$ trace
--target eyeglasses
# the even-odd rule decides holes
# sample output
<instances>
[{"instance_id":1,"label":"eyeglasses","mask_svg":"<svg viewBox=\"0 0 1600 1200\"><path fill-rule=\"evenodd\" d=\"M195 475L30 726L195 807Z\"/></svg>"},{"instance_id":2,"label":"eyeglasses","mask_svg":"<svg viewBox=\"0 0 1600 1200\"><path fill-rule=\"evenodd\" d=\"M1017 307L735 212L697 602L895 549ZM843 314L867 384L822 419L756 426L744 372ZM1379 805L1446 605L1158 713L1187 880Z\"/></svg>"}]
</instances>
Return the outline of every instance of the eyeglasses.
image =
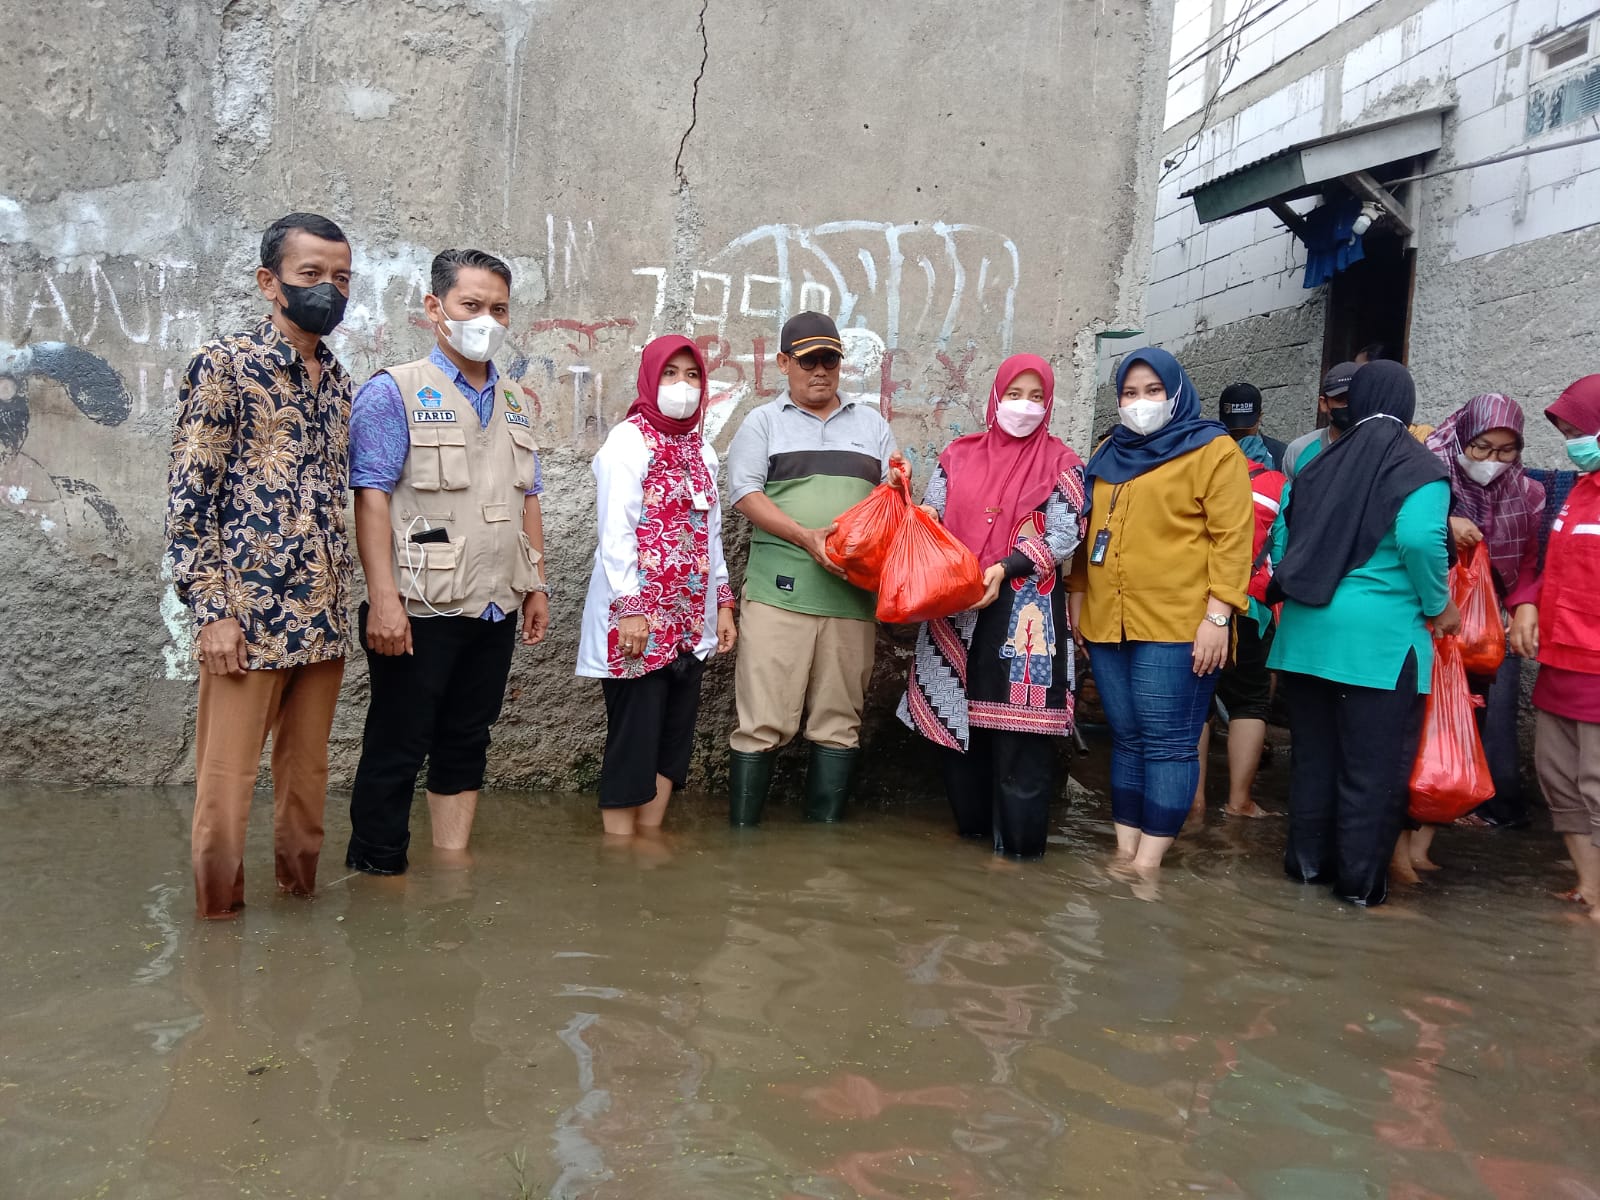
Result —
<instances>
[{"instance_id":1,"label":"eyeglasses","mask_svg":"<svg viewBox=\"0 0 1600 1200\"><path fill-rule=\"evenodd\" d=\"M1467 456L1474 461L1485 461L1491 458L1503 462L1515 462L1520 455L1520 447L1515 444L1497 444L1484 442L1480 440L1474 440L1466 444L1465 449Z\"/></svg>"},{"instance_id":2,"label":"eyeglasses","mask_svg":"<svg viewBox=\"0 0 1600 1200\"><path fill-rule=\"evenodd\" d=\"M832 370L840 366L842 359L839 353L831 351L816 351L802 356L794 357L793 361L804 371L813 371L820 367L825 370Z\"/></svg>"}]
</instances>

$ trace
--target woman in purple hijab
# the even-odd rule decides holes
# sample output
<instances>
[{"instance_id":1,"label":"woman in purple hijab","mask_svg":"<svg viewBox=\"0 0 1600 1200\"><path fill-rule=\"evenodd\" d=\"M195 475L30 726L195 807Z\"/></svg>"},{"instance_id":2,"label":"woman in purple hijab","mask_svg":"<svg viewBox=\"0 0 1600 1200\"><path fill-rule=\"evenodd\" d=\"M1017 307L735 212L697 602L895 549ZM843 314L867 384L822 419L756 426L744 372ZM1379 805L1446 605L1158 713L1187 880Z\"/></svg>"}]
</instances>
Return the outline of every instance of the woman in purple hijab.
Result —
<instances>
[{"instance_id":1,"label":"woman in purple hijab","mask_svg":"<svg viewBox=\"0 0 1600 1200\"><path fill-rule=\"evenodd\" d=\"M1523 469L1524 415L1516 401L1502 393L1477 394L1438 426L1425 442L1449 472L1452 496L1449 526L1460 557L1465 560L1480 542L1487 546L1499 598L1503 601L1524 577L1536 573L1545 494L1542 485L1527 477ZM1527 824L1527 804L1519 786L1517 729L1522 659L1508 652L1501 669L1491 678L1472 679L1474 690L1487 699L1477 716L1497 794L1460 823L1483 826L1519 826ZM1426 851L1432 830L1426 828L1411 841L1412 863L1423 870L1434 867Z\"/></svg>"}]
</instances>

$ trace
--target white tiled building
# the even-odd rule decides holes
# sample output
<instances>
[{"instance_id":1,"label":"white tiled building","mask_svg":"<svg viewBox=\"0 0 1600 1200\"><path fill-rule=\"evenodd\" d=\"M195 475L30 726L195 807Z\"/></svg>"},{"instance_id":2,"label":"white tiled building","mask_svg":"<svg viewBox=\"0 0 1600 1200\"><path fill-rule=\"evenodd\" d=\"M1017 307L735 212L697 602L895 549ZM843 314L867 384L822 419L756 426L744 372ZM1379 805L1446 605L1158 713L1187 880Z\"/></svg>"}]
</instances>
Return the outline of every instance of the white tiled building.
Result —
<instances>
[{"instance_id":1,"label":"white tiled building","mask_svg":"<svg viewBox=\"0 0 1600 1200\"><path fill-rule=\"evenodd\" d=\"M1422 419L1434 421L1478 391L1506 391L1533 414L1578 375L1600 371L1600 0L1175 0L1162 154L1144 323L1147 339L1177 352L1210 402L1229 381L1253 381L1267 395L1267 431L1284 437L1311 426L1320 371L1375 340L1409 362L1418 380ZM1289 227L1319 204L1365 199L1377 219L1362 240L1366 259L1315 288L1303 287L1308 249ZM1530 420L1530 461L1556 466L1557 440L1545 421Z\"/></svg>"}]
</instances>

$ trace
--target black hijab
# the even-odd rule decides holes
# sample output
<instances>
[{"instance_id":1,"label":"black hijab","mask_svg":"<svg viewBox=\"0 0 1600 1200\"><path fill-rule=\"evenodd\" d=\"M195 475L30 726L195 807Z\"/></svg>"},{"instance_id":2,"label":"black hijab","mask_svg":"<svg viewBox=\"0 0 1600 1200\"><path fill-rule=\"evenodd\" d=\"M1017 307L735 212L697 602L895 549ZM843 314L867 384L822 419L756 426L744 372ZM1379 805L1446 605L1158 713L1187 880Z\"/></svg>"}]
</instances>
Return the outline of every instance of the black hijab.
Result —
<instances>
[{"instance_id":1,"label":"black hijab","mask_svg":"<svg viewBox=\"0 0 1600 1200\"><path fill-rule=\"evenodd\" d=\"M1348 394L1352 426L1297 474L1283 515L1289 538L1284 560L1275 568L1269 599L1290 599L1313 607L1326 605L1345 576L1367 562L1392 527L1405 498L1425 484L1448 478L1444 466L1408 431L1415 412L1416 387L1408 370L1399 363L1381 360L1365 364L1353 377Z\"/></svg>"}]
</instances>

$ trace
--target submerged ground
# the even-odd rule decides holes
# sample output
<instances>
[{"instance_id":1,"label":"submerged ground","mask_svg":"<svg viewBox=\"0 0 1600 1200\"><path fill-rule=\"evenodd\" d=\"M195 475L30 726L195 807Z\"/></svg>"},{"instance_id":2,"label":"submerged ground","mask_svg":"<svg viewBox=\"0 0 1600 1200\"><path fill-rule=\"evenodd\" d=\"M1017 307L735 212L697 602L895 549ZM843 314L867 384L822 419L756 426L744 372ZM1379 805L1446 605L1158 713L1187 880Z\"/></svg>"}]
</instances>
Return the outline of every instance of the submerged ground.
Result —
<instances>
[{"instance_id":1,"label":"submerged ground","mask_svg":"<svg viewBox=\"0 0 1600 1200\"><path fill-rule=\"evenodd\" d=\"M499 794L484 804L470 865L436 863L425 848L406 878L345 877L343 797L331 799L322 894L313 902L274 899L263 797L247 863L248 911L231 925L192 921L185 790L73 791L1 787L0 1197L71 1197L1141 1197L1194 1195L1302 1200L1584 1200L1600 1193L1600 935L1547 894L1572 882L1549 833L1445 831L1435 852L1451 869L1376 914L1349 909L1280 876L1281 823L1215 819L1178 845L1155 899L1103 874L1110 834L1103 800L1060 809L1047 859L1007 870L949 833L939 801L856 815L840 828L804 827L783 811L759 831L729 831L709 800L682 804L662 845L602 847L589 797Z\"/></svg>"}]
</instances>

